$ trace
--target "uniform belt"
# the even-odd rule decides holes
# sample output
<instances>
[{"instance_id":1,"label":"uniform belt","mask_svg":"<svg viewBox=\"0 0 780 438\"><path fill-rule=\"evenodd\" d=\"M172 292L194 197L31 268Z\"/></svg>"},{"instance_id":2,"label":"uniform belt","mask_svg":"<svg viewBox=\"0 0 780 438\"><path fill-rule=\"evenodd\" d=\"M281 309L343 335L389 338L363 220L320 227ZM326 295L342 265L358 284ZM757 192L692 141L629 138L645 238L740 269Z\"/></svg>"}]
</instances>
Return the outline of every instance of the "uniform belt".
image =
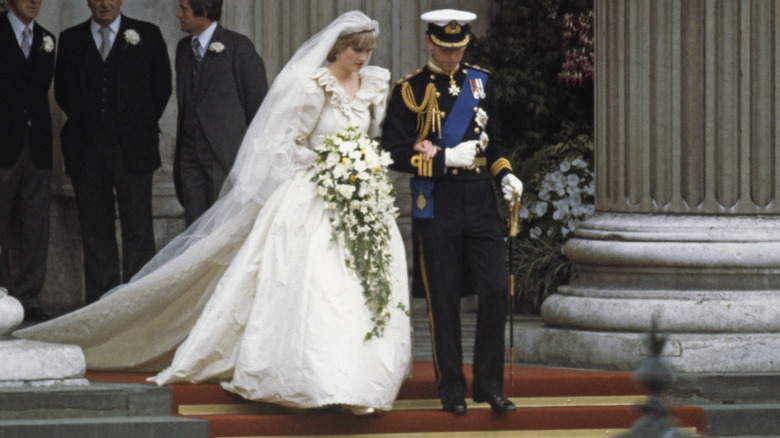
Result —
<instances>
[{"instance_id":1,"label":"uniform belt","mask_svg":"<svg viewBox=\"0 0 780 438\"><path fill-rule=\"evenodd\" d=\"M484 157L476 157L473 165L468 167L462 168L448 168L448 174L453 175L457 175L462 172L472 172L476 173L487 172L487 168L486 167L487 163L487 159Z\"/></svg>"}]
</instances>

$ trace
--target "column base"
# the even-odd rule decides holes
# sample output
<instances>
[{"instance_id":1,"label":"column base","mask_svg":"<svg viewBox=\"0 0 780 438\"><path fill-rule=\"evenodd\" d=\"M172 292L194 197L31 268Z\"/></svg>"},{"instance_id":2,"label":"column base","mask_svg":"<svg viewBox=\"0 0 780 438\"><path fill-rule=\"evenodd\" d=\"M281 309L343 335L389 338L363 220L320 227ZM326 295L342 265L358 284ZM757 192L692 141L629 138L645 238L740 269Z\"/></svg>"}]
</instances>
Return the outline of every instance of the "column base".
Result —
<instances>
[{"instance_id":1,"label":"column base","mask_svg":"<svg viewBox=\"0 0 780 438\"><path fill-rule=\"evenodd\" d=\"M0 355L3 359L0 363L0 388L5 387L37 386L41 387L56 386L85 386L90 383L84 378L86 367L85 357L80 347L75 345L57 344L11 338L0 339Z\"/></svg>"},{"instance_id":2,"label":"column base","mask_svg":"<svg viewBox=\"0 0 780 438\"><path fill-rule=\"evenodd\" d=\"M541 323L537 326L526 326L515 332L515 363L573 368L632 371L650 355L647 333L638 333L594 331L548 327ZM780 335L772 333L715 333L709 334L671 333L662 354L664 362L677 373L755 373L780 372Z\"/></svg>"},{"instance_id":3,"label":"column base","mask_svg":"<svg viewBox=\"0 0 780 438\"><path fill-rule=\"evenodd\" d=\"M647 355L646 334L654 317L660 332L670 334L664 354L670 366L679 372L780 372L780 254L780 215L749 216L598 213L582 224L565 246L565 255L575 263L577 275L570 285L563 286L543 303L541 314L546 326L523 334L522 361L578 367L631 370Z\"/></svg>"}]
</instances>

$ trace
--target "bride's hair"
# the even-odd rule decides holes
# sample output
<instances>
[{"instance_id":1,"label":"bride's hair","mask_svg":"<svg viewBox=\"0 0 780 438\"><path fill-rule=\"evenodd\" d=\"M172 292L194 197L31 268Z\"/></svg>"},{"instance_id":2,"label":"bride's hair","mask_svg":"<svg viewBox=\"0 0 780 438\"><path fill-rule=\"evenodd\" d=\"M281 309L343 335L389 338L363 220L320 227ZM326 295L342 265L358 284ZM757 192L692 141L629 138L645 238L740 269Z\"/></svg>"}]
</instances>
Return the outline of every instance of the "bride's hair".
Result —
<instances>
[{"instance_id":1,"label":"bride's hair","mask_svg":"<svg viewBox=\"0 0 780 438\"><path fill-rule=\"evenodd\" d=\"M339 36L333 47L327 56L327 62L334 62L337 58L337 54L349 47L355 49L372 50L375 48L377 41L377 36L374 30L368 30Z\"/></svg>"}]
</instances>

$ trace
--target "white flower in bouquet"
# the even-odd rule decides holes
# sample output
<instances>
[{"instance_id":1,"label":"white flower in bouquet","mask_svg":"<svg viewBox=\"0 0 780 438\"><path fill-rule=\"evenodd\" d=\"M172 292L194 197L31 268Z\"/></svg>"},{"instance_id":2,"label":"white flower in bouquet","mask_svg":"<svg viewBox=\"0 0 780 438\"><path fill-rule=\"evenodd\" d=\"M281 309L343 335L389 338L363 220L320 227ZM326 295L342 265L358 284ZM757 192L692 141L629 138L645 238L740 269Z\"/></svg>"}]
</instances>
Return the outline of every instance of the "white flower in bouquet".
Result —
<instances>
[{"instance_id":1,"label":"white flower in bouquet","mask_svg":"<svg viewBox=\"0 0 780 438\"><path fill-rule=\"evenodd\" d=\"M354 193L356 189L354 185L349 185L341 184L336 187L336 191L343 197L349 199L350 199Z\"/></svg>"},{"instance_id":2,"label":"white flower in bouquet","mask_svg":"<svg viewBox=\"0 0 780 438\"><path fill-rule=\"evenodd\" d=\"M338 144L338 148L339 152L343 155L349 155L349 153L356 149L357 145L358 144L353 141L342 141L342 142Z\"/></svg>"},{"instance_id":3,"label":"white flower in bouquet","mask_svg":"<svg viewBox=\"0 0 780 438\"><path fill-rule=\"evenodd\" d=\"M343 178L348 174L348 167L340 162L339 162L332 166L332 171L331 175L335 180L339 180Z\"/></svg>"},{"instance_id":4,"label":"white flower in bouquet","mask_svg":"<svg viewBox=\"0 0 780 438\"><path fill-rule=\"evenodd\" d=\"M389 245L390 237L390 226L399 213L394 204L394 189L387 175L388 166L392 163L389 153L379 150L378 144L355 128L349 128L332 136L325 137L323 143L315 148L317 157L314 162L315 175L310 180L317 185L318 194L324 197L333 230L333 240L345 246L345 263L361 280L366 304L372 313L373 328L365 336L366 340L382 335L390 315L389 306L392 295L389 267L392 261Z\"/></svg>"},{"instance_id":5,"label":"white flower in bouquet","mask_svg":"<svg viewBox=\"0 0 780 438\"><path fill-rule=\"evenodd\" d=\"M353 169L357 172L364 172L367 168L368 167L366 162L362 160L356 160ZM361 178L358 176L361 179L368 179L366 178Z\"/></svg>"}]
</instances>

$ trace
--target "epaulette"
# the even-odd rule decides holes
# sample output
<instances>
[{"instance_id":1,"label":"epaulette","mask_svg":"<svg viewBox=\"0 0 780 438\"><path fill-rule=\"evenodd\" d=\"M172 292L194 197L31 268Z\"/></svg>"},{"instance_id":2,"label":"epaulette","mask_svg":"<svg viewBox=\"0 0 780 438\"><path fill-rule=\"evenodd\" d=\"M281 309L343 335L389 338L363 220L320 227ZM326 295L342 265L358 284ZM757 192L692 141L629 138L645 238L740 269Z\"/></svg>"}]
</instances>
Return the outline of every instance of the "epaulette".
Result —
<instances>
[{"instance_id":1,"label":"epaulette","mask_svg":"<svg viewBox=\"0 0 780 438\"><path fill-rule=\"evenodd\" d=\"M411 73L406 75L402 78L396 81L395 84L398 85L408 80L422 72L423 70L422 68L418 68L418 69Z\"/></svg>"},{"instance_id":2,"label":"epaulette","mask_svg":"<svg viewBox=\"0 0 780 438\"><path fill-rule=\"evenodd\" d=\"M474 66L470 64L464 62L463 65L469 68L483 72L488 74L492 74L492 72L486 69L476 66Z\"/></svg>"}]
</instances>

